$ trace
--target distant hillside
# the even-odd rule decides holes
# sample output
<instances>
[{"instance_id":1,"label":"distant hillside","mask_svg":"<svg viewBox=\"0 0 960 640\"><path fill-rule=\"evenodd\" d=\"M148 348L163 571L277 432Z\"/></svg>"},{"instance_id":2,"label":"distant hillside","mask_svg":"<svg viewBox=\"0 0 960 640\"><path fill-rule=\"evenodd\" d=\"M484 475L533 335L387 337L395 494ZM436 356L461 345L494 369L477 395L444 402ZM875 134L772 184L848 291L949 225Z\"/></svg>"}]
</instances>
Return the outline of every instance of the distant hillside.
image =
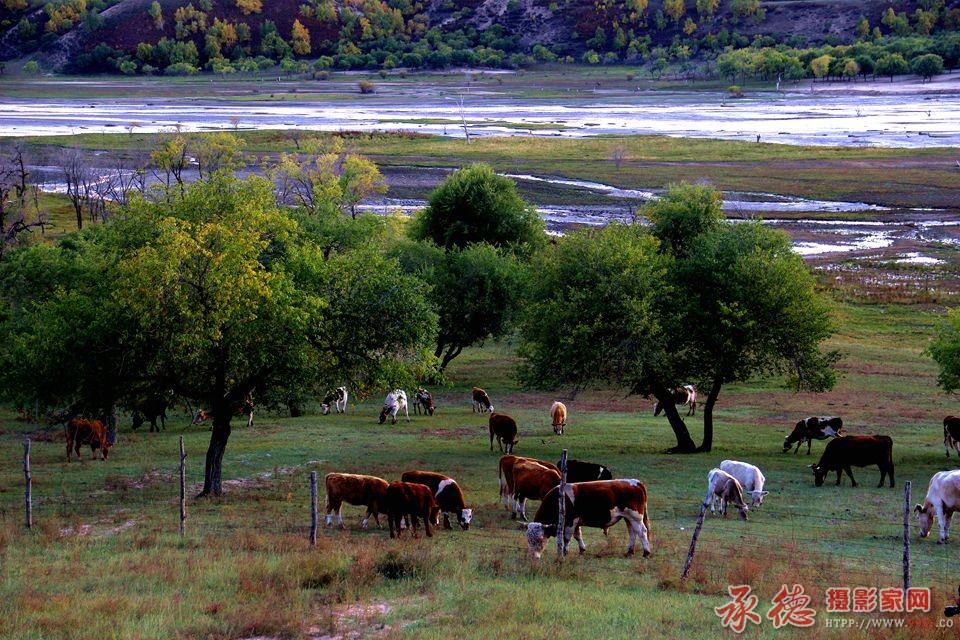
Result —
<instances>
[{"instance_id":1,"label":"distant hillside","mask_svg":"<svg viewBox=\"0 0 960 640\"><path fill-rule=\"evenodd\" d=\"M33 59L32 68L62 71L188 74L205 69L223 73L251 71L282 63L288 71L321 71L327 67L373 69L461 66L519 67L538 61L649 63L662 59L675 70L691 59L712 59L728 48L785 45L794 49L854 43L858 38L876 41L888 37L957 35L960 24L960 0L764 0L437 0L418 2L411 0L164 0L0 0L0 60Z\"/></svg>"}]
</instances>

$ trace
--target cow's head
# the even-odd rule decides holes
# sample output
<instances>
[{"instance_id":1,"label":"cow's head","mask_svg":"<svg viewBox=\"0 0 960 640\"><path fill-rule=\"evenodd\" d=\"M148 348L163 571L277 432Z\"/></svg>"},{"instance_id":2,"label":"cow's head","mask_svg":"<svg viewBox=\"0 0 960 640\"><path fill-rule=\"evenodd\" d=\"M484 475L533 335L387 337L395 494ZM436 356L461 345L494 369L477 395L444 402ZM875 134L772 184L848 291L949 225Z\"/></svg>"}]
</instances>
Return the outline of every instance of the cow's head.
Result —
<instances>
[{"instance_id":1,"label":"cow's head","mask_svg":"<svg viewBox=\"0 0 960 640\"><path fill-rule=\"evenodd\" d=\"M541 557L546 547L546 543L548 538L556 535L557 529L557 525L544 525L538 522L531 522L524 525L520 525L520 529L525 531L528 547L528 553L537 560Z\"/></svg>"},{"instance_id":2,"label":"cow's head","mask_svg":"<svg viewBox=\"0 0 960 640\"><path fill-rule=\"evenodd\" d=\"M822 486L828 470L816 464L812 464L810 467L814 473L815 481L815 486L818 487Z\"/></svg>"},{"instance_id":3,"label":"cow's head","mask_svg":"<svg viewBox=\"0 0 960 640\"><path fill-rule=\"evenodd\" d=\"M389 411L388 407L385 406L381 411L379 415L378 422L378 424L384 424L388 415Z\"/></svg>"},{"instance_id":4,"label":"cow's head","mask_svg":"<svg viewBox=\"0 0 960 640\"><path fill-rule=\"evenodd\" d=\"M555 423L557 424L553 424L553 430L556 436L557 435L561 435L563 434L564 426L562 423Z\"/></svg>"},{"instance_id":5,"label":"cow's head","mask_svg":"<svg viewBox=\"0 0 960 640\"><path fill-rule=\"evenodd\" d=\"M922 505L918 504L914 507L918 517L919 534L920 538L926 538L928 535L933 525L934 517L934 511L931 505L926 504Z\"/></svg>"},{"instance_id":6,"label":"cow's head","mask_svg":"<svg viewBox=\"0 0 960 640\"><path fill-rule=\"evenodd\" d=\"M751 506L757 507L763 505L763 498L769 493L766 491L762 491L754 490L749 492L752 499Z\"/></svg>"},{"instance_id":7,"label":"cow's head","mask_svg":"<svg viewBox=\"0 0 960 640\"><path fill-rule=\"evenodd\" d=\"M330 412L330 404L326 403L322 403L321 406L322 414L327 416Z\"/></svg>"},{"instance_id":8,"label":"cow's head","mask_svg":"<svg viewBox=\"0 0 960 640\"><path fill-rule=\"evenodd\" d=\"M459 521L462 530L468 530L472 520L473 509L465 508L461 510Z\"/></svg>"}]
</instances>

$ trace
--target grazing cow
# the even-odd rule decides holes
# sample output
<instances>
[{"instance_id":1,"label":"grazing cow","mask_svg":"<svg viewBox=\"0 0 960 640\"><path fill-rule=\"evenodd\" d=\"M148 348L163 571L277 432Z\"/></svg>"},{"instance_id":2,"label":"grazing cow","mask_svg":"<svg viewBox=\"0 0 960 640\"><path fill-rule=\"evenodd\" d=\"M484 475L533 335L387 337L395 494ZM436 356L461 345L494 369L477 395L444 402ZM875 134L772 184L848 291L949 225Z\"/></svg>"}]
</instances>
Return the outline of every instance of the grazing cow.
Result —
<instances>
[{"instance_id":1,"label":"grazing cow","mask_svg":"<svg viewBox=\"0 0 960 640\"><path fill-rule=\"evenodd\" d=\"M852 474L851 466L861 467L877 464L881 473L879 487L883 486L885 477L889 473L890 487L894 487L894 466L892 460L892 438L881 435L870 436L848 436L829 441L817 465L810 465L814 473L816 486L821 487L827 472L835 470L837 474L836 486L840 485L842 470L848 474L854 487L858 486Z\"/></svg>"},{"instance_id":2,"label":"grazing cow","mask_svg":"<svg viewBox=\"0 0 960 640\"><path fill-rule=\"evenodd\" d=\"M252 400L248 398L234 408L232 416L247 416L247 424L248 428L253 426L254 422L254 405ZM192 420L192 424L196 425L214 417L213 411L208 409L199 409Z\"/></svg>"},{"instance_id":3,"label":"grazing cow","mask_svg":"<svg viewBox=\"0 0 960 640\"><path fill-rule=\"evenodd\" d=\"M511 455L505 455L500 458L498 466L499 497L507 509L510 510L512 499L514 492L514 469L516 462L521 460L541 465L546 468L553 469L559 475L559 470L556 466L549 462L535 459Z\"/></svg>"},{"instance_id":4,"label":"grazing cow","mask_svg":"<svg viewBox=\"0 0 960 640\"><path fill-rule=\"evenodd\" d=\"M92 456L96 459L96 452L99 448L103 462L107 460L109 449L111 445L108 441L103 423L99 420L89 420L76 416L68 421L65 427L67 460L71 463L71 453L75 450L78 460L82 461L81 448L82 444L89 444Z\"/></svg>"},{"instance_id":5,"label":"grazing cow","mask_svg":"<svg viewBox=\"0 0 960 640\"><path fill-rule=\"evenodd\" d=\"M435 407L433 401L432 394L423 388L419 388L416 392L414 402L415 414L420 414L422 409L422 414L433 416L435 411Z\"/></svg>"},{"instance_id":6,"label":"grazing cow","mask_svg":"<svg viewBox=\"0 0 960 640\"><path fill-rule=\"evenodd\" d=\"M586 549L581 532L581 526L607 529L622 519L626 520L630 538L626 556L634 554L636 539L640 540L645 558L650 556L651 529L647 511L647 494L644 484L637 479L597 481L564 485L565 514L563 532L563 551L566 555L570 537L576 537L581 555ZM554 487L545 496L532 522L526 525L526 534L529 552L536 558L540 558L545 548L547 538L557 535L559 519L559 487Z\"/></svg>"},{"instance_id":7,"label":"grazing cow","mask_svg":"<svg viewBox=\"0 0 960 640\"><path fill-rule=\"evenodd\" d=\"M415 470L404 472L401 477L402 481L422 484L429 487L434 495L443 518L443 529L451 529L449 518L450 512L455 514L462 529L467 530L471 522L473 510L465 506L465 501L461 489L453 479L438 473ZM440 524L437 520L433 524Z\"/></svg>"},{"instance_id":8,"label":"grazing cow","mask_svg":"<svg viewBox=\"0 0 960 640\"><path fill-rule=\"evenodd\" d=\"M748 507L745 503L742 496L742 487L735 477L717 467L708 472L708 490L703 504L705 508L709 503L711 513L715 512L715 503L719 503L719 509L722 516L726 517L728 503L732 502L738 509L741 519L747 520Z\"/></svg>"},{"instance_id":9,"label":"grazing cow","mask_svg":"<svg viewBox=\"0 0 960 640\"><path fill-rule=\"evenodd\" d=\"M493 442L495 437L502 453L504 450L504 445L506 445L506 453L512 453L514 446L519 442L517 425L514 419L506 414L496 413L490 413L489 420L490 450L493 451Z\"/></svg>"},{"instance_id":10,"label":"grazing cow","mask_svg":"<svg viewBox=\"0 0 960 640\"><path fill-rule=\"evenodd\" d=\"M480 388L474 387L472 390L472 407L474 411L482 413L487 412L494 412L494 407L490 398L486 391Z\"/></svg>"},{"instance_id":11,"label":"grazing cow","mask_svg":"<svg viewBox=\"0 0 960 640\"><path fill-rule=\"evenodd\" d=\"M407 398L406 392L402 389L396 389L388 393L386 397L378 419L378 424L383 424L389 414L391 420L391 424L396 424L398 413L402 410L408 422L410 421L409 416Z\"/></svg>"},{"instance_id":12,"label":"grazing cow","mask_svg":"<svg viewBox=\"0 0 960 640\"><path fill-rule=\"evenodd\" d=\"M432 537L431 523L438 515L438 507L432 491L429 487L424 484L396 481L387 486L385 499L391 538L400 537L401 529L401 522L406 516L411 524L414 537L417 537L418 518L423 519L427 537Z\"/></svg>"},{"instance_id":13,"label":"grazing cow","mask_svg":"<svg viewBox=\"0 0 960 640\"><path fill-rule=\"evenodd\" d=\"M518 514L523 521L527 520L525 513L525 503L527 499L541 500L551 489L560 483L560 473L554 469L546 467L536 462L521 459L515 462L513 469L513 512L510 519L516 519Z\"/></svg>"},{"instance_id":14,"label":"grazing cow","mask_svg":"<svg viewBox=\"0 0 960 640\"><path fill-rule=\"evenodd\" d=\"M960 458L960 417L950 415L945 417L943 421L944 433L944 444L946 456L949 458L949 450L951 446L957 453Z\"/></svg>"},{"instance_id":15,"label":"grazing cow","mask_svg":"<svg viewBox=\"0 0 960 640\"><path fill-rule=\"evenodd\" d=\"M332 403L338 415L345 412L348 400L348 392L346 386L340 386L326 394L322 400L321 405L322 415L329 415Z\"/></svg>"},{"instance_id":16,"label":"grazing cow","mask_svg":"<svg viewBox=\"0 0 960 640\"><path fill-rule=\"evenodd\" d=\"M805 441L808 445L808 456L811 452L812 439L822 440L827 438L841 436L843 425L841 417L831 416L813 416L799 421L789 435L785 437L783 448L784 453L790 450L792 443L796 443L795 455Z\"/></svg>"},{"instance_id":17,"label":"grazing cow","mask_svg":"<svg viewBox=\"0 0 960 640\"><path fill-rule=\"evenodd\" d=\"M366 529L371 514L380 528L379 513L385 512L385 496L388 484L385 480L375 476L341 473L329 473L325 476L326 496L325 504L326 510L326 526L330 527L332 523L332 513L336 513L338 528L344 528L341 513L342 502L346 502L350 504L367 507L366 513L361 522L361 527Z\"/></svg>"},{"instance_id":18,"label":"grazing cow","mask_svg":"<svg viewBox=\"0 0 960 640\"><path fill-rule=\"evenodd\" d=\"M570 483L575 483L600 480L608 480L613 479L612 473L608 467L600 464L572 459L567 461L567 472L566 481Z\"/></svg>"},{"instance_id":19,"label":"grazing cow","mask_svg":"<svg viewBox=\"0 0 960 640\"><path fill-rule=\"evenodd\" d=\"M168 398L161 395L153 395L141 401L133 410L132 415L132 429L136 430L146 422L150 422L150 432L158 432L162 429L165 429L165 422L167 418L166 409L168 406ZM159 428L157 422L158 418L160 422Z\"/></svg>"},{"instance_id":20,"label":"grazing cow","mask_svg":"<svg viewBox=\"0 0 960 640\"><path fill-rule=\"evenodd\" d=\"M696 405L696 390L694 385L690 384L679 387L670 390L673 403L680 406L686 405L689 407L686 415L689 416L695 415ZM658 399L654 406L654 417L658 416L663 410L663 409Z\"/></svg>"},{"instance_id":21,"label":"grazing cow","mask_svg":"<svg viewBox=\"0 0 960 640\"><path fill-rule=\"evenodd\" d=\"M553 430L556 435L562 435L565 427L567 415L567 411L566 407L562 402L557 401L552 404L551 408L552 424Z\"/></svg>"},{"instance_id":22,"label":"grazing cow","mask_svg":"<svg viewBox=\"0 0 960 640\"><path fill-rule=\"evenodd\" d=\"M751 495L752 502L752 506L757 507L763 505L763 498L769 493L763 490L765 482L765 477L758 467L748 463L732 460L723 460L718 467L738 480L744 493Z\"/></svg>"},{"instance_id":23,"label":"grazing cow","mask_svg":"<svg viewBox=\"0 0 960 640\"><path fill-rule=\"evenodd\" d=\"M960 510L960 470L938 472L931 478L923 505L917 504L914 510L918 513L919 536L924 539L932 528L934 516L939 520L940 534L938 544L947 542L950 522L953 512Z\"/></svg>"}]
</instances>

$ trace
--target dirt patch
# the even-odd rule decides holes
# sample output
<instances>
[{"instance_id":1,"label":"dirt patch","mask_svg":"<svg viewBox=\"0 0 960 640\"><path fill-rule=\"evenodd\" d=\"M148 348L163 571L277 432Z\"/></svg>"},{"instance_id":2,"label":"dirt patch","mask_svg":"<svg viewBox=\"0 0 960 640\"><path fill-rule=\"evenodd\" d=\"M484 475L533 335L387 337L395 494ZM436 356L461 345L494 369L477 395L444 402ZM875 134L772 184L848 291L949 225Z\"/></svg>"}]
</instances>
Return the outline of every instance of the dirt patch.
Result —
<instances>
[{"instance_id":1,"label":"dirt patch","mask_svg":"<svg viewBox=\"0 0 960 640\"><path fill-rule=\"evenodd\" d=\"M136 520L129 520L125 522L111 527L104 527L98 524L82 524L75 527L67 527L59 531L60 537L82 537L101 538L116 535L138 524Z\"/></svg>"},{"instance_id":2,"label":"dirt patch","mask_svg":"<svg viewBox=\"0 0 960 640\"><path fill-rule=\"evenodd\" d=\"M478 427L464 427L455 429L423 429L418 432L421 435L434 437L444 439L469 438L473 438L478 435L486 432L484 428Z\"/></svg>"}]
</instances>

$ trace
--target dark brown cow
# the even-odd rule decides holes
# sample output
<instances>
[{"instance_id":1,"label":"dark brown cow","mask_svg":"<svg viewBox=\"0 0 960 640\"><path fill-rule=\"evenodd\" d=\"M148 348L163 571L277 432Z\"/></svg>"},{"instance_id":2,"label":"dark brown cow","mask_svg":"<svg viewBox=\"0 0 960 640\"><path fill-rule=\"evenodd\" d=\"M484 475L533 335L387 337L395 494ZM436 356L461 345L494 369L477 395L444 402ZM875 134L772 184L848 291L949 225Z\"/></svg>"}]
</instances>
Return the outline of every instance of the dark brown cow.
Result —
<instances>
[{"instance_id":1,"label":"dark brown cow","mask_svg":"<svg viewBox=\"0 0 960 640\"><path fill-rule=\"evenodd\" d=\"M486 391L480 388L474 387L472 390L472 407L474 411L482 413L494 411L494 407L490 398Z\"/></svg>"},{"instance_id":2,"label":"dark brown cow","mask_svg":"<svg viewBox=\"0 0 960 640\"><path fill-rule=\"evenodd\" d=\"M167 418L166 409L169 405L168 398L163 395L153 395L142 400L133 407L132 416L132 429L136 430L146 422L150 423L150 432L158 432L162 429L165 429L165 422ZM156 425L158 420L160 421L160 426Z\"/></svg>"},{"instance_id":3,"label":"dark brown cow","mask_svg":"<svg viewBox=\"0 0 960 640\"><path fill-rule=\"evenodd\" d=\"M519 442L517 425L515 420L508 415L499 413L491 413L489 420L490 450L493 451L493 442L495 437L502 453L504 449L506 445L506 453L512 453L514 446Z\"/></svg>"},{"instance_id":4,"label":"dark brown cow","mask_svg":"<svg viewBox=\"0 0 960 640\"><path fill-rule=\"evenodd\" d=\"M949 449L952 447L960 458L960 417L950 415L945 417L943 421L944 435L944 444L946 456L949 458Z\"/></svg>"},{"instance_id":5,"label":"dark brown cow","mask_svg":"<svg viewBox=\"0 0 960 640\"><path fill-rule=\"evenodd\" d=\"M522 460L538 464L544 467L552 469L559 474L559 468L550 462L529 458L511 455L505 455L500 458L498 465L498 473L499 497L507 509L511 510L512 499L514 492L514 469L516 462Z\"/></svg>"},{"instance_id":6,"label":"dark brown cow","mask_svg":"<svg viewBox=\"0 0 960 640\"><path fill-rule=\"evenodd\" d=\"M366 528L371 514L380 528L379 513L384 512L385 496L388 483L379 477L355 474L337 473L328 473L325 478L326 494L326 526L330 527L332 523L332 513L336 513L339 528L344 528L341 513L342 502L346 502L350 504L367 507L366 514L361 523L361 527Z\"/></svg>"},{"instance_id":7,"label":"dark brown cow","mask_svg":"<svg viewBox=\"0 0 960 640\"><path fill-rule=\"evenodd\" d=\"M551 489L560 483L560 473L554 469L546 467L534 461L519 460L514 463L513 474L513 500L514 508L511 518L515 520L518 514L523 521L527 520L525 513L525 503L527 499L541 500Z\"/></svg>"},{"instance_id":8,"label":"dark brown cow","mask_svg":"<svg viewBox=\"0 0 960 640\"><path fill-rule=\"evenodd\" d=\"M892 460L892 438L881 435L870 436L848 436L835 439L828 443L819 462L811 467L814 473L816 487L822 486L827 473L835 470L837 474L836 486L840 485L842 471L846 472L854 487L858 486L851 471L851 466L862 467L877 464L881 473L879 487L883 486L885 476L889 474L891 488L895 486L894 475L894 466Z\"/></svg>"},{"instance_id":9,"label":"dark brown cow","mask_svg":"<svg viewBox=\"0 0 960 640\"><path fill-rule=\"evenodd\" d=\"M798 422L791 433L785 437L783 448L784 453L790 450L791 446L796 443L795 455L805 441L808 445L808 456L811 452L812 439L820 440L841 435L843 427L842 418L834 416L812 416Z\"/></svg>"},{"instance_id":10,"label":"dark brown cow","mask_svg":"<svg viewBox=\"0 0 960 640\"><path fill-rule=\"evenodd\" d=\"M67 422L65 430L66 436L66 449L68 462L71 462L71 452L75 450L78 460L82 460L80 449L83 444L89 444L92 456L96 459L96 452L99 448L103 461L107 460L110 444L107 439L105 427L100 420L89 420L79 417L74 417Z\"/></svg>"},{"instance_id":11,"label":"dark brown cow","mask_svg":"<svg viewBox=\"0 0 960 640\"><path fill-rule=\"evenodd\" d=\"M449 520L449 513L455 514L462 529L467 530L471 522L473 510L466 507L463 494L458 484L453 479L441 474L427 471L412 470L402 473L401 481L422 484L429 487L434 495L443 518L443 529L452 529ZM436 520L433 524L440 524Z\"/></svg>"},{"instance_id":12,"label":"dark brown cow","mask_svg":"<svg viewBox=\"0 0 960 640\"><path fill-rule=\"evenodd\" d=\"M600 480L609 480L614 478L609 468L603 465L595 463L572 459L567 461L567 474L566 481L572 483L576 483Z\"/></svg>"},{"instance_id":13,"label":"dark brown cow","mask_svg":"<svg viewBox=\"0 0 960 640\"><path fill-rule=\"evenodd\" d=\"M431 489L426 485L415 483L396 481L390 484L386 491L386 504L391 538L400 537L401 531L401 521L406 517L410 522L414 537L417 537L418 519L423 518L427 538L432 536L431 523L437 516L439 509Z\"/></svg>"},{"instance_id":14,"label":"dark brown cow","mask_svg":"<svg viewBox=\"0 0 960 640\"><path fill-rule=\"evenodd\" d=\"M580 528L584 526L600 528L605 530L622 519L626 520L630 538L627 557L634 553L636 539L640 540L644 557L650 557L650 524L647 512L647 494L644 484L638 480L609 480L569 484L564 486L565 512L563 539L563 549L566 554L570 537L576 537L581 554L586 550ZM555 487L545 495L533 521L525 526L529 552L537 558L542 555L548 538L557 535L559 519L559 487Z\"/></svg>"}]
</instances>

